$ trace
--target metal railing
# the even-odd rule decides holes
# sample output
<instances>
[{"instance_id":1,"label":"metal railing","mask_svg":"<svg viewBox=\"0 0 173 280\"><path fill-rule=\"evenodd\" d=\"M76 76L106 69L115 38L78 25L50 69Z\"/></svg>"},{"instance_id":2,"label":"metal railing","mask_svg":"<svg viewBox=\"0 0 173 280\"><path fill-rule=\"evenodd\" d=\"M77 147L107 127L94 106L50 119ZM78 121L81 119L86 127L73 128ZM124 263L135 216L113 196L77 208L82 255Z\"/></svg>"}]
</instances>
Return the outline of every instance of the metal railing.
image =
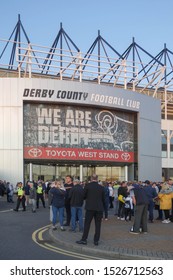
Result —
<instances>
[{"instance_id":1,"label":"metal railing","mask_svg":"<svg viewBox=\"0 0 173 280\"><path fill-rule=\"evenodd\" d=\"M111 57L95 54L78 52L73 50L68 50L43 46L0 39L0 44L8 45L12 45L16 44L15 55L15 64L11 65L6 63L0 59L0 77L10 76L12 77L17 75L19 78L46 77L62 80L70 79L71 80L81 82L91 82L99 84L109 85L115 87L120 87L152 96L152 97L162 99L162 110L165 110L165 116L167 113L166 109L168 103L172 103L173 97L173 85L170 81L169 84L165 84L165 73L171 72L171 69L166 68L165 66L157 65L145 64L142 62L136 62L115 57Z\"/></svg>"}]
</instances>

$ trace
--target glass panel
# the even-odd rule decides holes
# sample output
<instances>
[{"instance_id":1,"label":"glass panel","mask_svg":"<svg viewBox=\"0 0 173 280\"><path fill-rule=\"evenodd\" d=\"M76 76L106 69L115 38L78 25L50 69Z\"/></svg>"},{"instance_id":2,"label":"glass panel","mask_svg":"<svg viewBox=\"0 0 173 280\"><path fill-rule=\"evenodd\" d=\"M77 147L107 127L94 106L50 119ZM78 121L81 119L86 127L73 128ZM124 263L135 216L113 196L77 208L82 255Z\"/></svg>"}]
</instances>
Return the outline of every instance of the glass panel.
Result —
<instances>
[{"instance_id":1,"label":"glass panel","mask_svg":"<svg viewBox=\"0 0 173 280\"><path fill-rule=\"evenodd\" d=\"M83 180L86 181L88 176L87 173L87 167L84 167L83 165Z\"/></svg>"},{"instance_id":2,"label":"glass panel","mask_svg":"<svg viewBox=\"0 0 173 280\"><path fill-rule=\"evenodd\" d=\"M56 178L60 178L60 174L61 176L60 171L60 166L57 166L56 164L55 169L55 176Z\"/></svg>"},{"instance_id":3,"label":"glass panel","mask_svg":"<svg viewBox=\"0 0 173 280\"><path fill-rule=\"evenodd\" d=\"M173 130L170 130L170 158L173 158Z\"/></svg>"},{"instance_id":4,"label":"glass panel","mask_svg":"<svg viewBox=\"0 0 173 280\"><path fill-rule=\"evenodd\" d=\"M55 180L55 178L60 178L65 179L66 175L70 175L75 178L79 178L80 174L80 166L71 165L73 166L66 165L62 166L58 165L46 165L33 164L33 180L36 181L40 180L46 181ZM91 166L83 166L83 180L86 181L90 180L91 175L95 173L98 175L99 180L104 181L111 181L113 182L118 180L120 181L124 180L124 169L123 167L115 166L93 166L89 165ZM29 179L29 164L25 164L25 170L24 168L25 176L25 181Z\"/></svg>"},{"instance_id":5,"label":"glass panel","mask_svg":"<svg viewBox=\"0 0 173 280\"><path fill-rule=\"evenodd\" d=\"M162 130L161 132L162 140L162 157L167 157L167 131L166 130Z\"/></svg>"},{"instance_id":6,"label":"glass panel","mask_svg":"<svg viewBox=\"0 0 173 280\"><path fill-rule=\"evenodd\" d=\"M67 175L71 175L71 167L69 166L60 166L60 174L61 178L64 178L64 180Z\"/></svg>"},{"instance_id":7,"label":"glass panel","mask_svg":"<svg viewBox=\"0 0 173 280\"><path fill-rule=\"evenodd\" d=\"M162 151L162 158L167 158L167 152L166 151Z\"/></svg>"},{"instance_id":8,"label":"glass panel","mask_svg":"<svg viewBox=\"0 0 173 280\"><path fill-rule=\"evenodd\" d=\"M80 178L80 167L78 165L76 168L76 176L74 177Z\"/></svg>"},{"instance_id":9,"label":"glass panel","mask_svg":"<svg viewBox=\"0 0 173 280\"><path fill-rule=\"evenodd\" d=\"M115 181L120 180L121 174L121 167L112 167L112 181Z\"/></svg>"},{"instance_id":10,"label":"glass panel","mask_svg":"<svg viewBox=\"0 0 173 280\"><path fill-rule=\"evenodd\" d=\"M107 167L107 181L112 181L112 167Z\"/></svg>"},{"instance_id":11,"label":"glass panel","mask_svg":"<svg viewBox=\"0 0 173 280\"><path fill-rule=\"evenodd\" d=\"M96 167L96 170L95 171L98 176L99 180L104 181L108 180L107 179L107 167L105 166L103 167Z\"/></svg>"},{"instance_id":12,"label":"glass panel","mask_svg":"<svg viewBox=\"0 0 173 280\"><path fill-rule=\"evenodd\" d=\"M24 164L24 181L25 183L28 179L29 181L29 164Z\"/></svg>"},{"instance_id":13,"label":"glass panel","mask_svg":"<svg viewBox=\"0 0 173 280\"><path fill-rule=\"evenodd\" d=\"M86 166L83 166L83 180L86 181L90 180L90 176L95 173L95 167L91 166L90 167Z\"/></svg>"},{"instance_id":14,"label":"glass panel","mask_svg":"<svg viewBox=\"0 0 173 280\"><path fill-rule=\"evenodd\" d=\"M172 179L173 179L173 168L169 168L169 178Z\"/></svg>"},{"instance_id":15,"label":"glass panel","mask_svg":"<svg viewBox=\"0 0 173 280\"><path fill-rule=\"evenodd\" d=\"M40 179L44 180L43 181L55 179L55 166L41 165L41 174Z\"/></svg>"},{"instance_id":16,"label":"glass panel","mask_svg":"<svg viewBox=\"0 0 173 280\"><path fill-rule=\"evenodd\" d=\"M33 164L33 180L36 181L38 180L41 174L40 171L41 166L39 165L37 165Z\"/></svg>"},{"instance_id":17,"label":"glass panel","mask_svg":"<svg viewBox=\"0 0 173 280\"><path fill-rule=\"evenodd\" d=\"M78 178L80 174L77 172L77 167L75 166L71 166L71 176L74 178Z\"/></svg>"}]
</instances>

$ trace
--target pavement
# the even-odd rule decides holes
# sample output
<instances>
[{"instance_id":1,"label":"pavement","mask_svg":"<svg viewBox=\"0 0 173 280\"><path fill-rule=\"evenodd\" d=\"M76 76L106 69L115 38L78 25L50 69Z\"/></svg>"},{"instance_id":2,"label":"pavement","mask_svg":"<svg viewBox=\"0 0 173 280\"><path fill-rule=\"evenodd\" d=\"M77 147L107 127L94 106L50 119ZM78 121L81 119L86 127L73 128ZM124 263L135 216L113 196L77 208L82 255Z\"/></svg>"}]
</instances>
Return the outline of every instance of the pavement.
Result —
<instances>
[{"instance_id":1,"label":"pavement","mask_svg":"<svg viewBox=\"0 0 173 280\"><path fill-rule=\"evenodd\" d=\"M118 220L114 213L114 209L110 209L109 212L108 221L103 220L101 230L101 235L98 247L93 244L94 228L94 221L92 222L89 234L88 239L87 245L80 245L75 242L81 239L82 235L77 228L77 232L75 233L69 231L69 227L66 227L66 231L62 231L59 229L54 232L50 226L49 233L49 239L54 241L57 245L82 254L86 254L98 258L106 259L133 260L173 260L173 223L165 224L158 220L154 220L154 223L148 223L148 234L133 235L129 233L130 229L133 225L134 217L132 217L132 221L127 222L125 221ZM9 204L5 202L7 198L0 198L0 212L9 211L8 208L14 208L15 204ZM45 217L49 218L49 210L46 208ZM154 214L155 218L157 217L157 210ZM37 224L37 214L34 219ZM42 222L45 223L44 219ZM49 223L48 218L47 221ZM15 223L15 219L13 222Z\"/></svg>"},{"instance_id":2,"label":"pavement","mask_svg":"<svg viewBox=\"0 0 173 280\"><path fill-rule=\"evenodd\" d=\"M173 260L173 223L165 224L158 220L154 220L154 223L148 223L148 233L146 234L141 233L138 235L134 235L128 232L133 224L134 216L131 221L124 221L118 220L116 216L113 214L113 210L110 210L108 220L103 220L102 225L101 232L101 236L98 247L93 244L94 228L94 221L92 222L87 242L87 245L80 245L75 242L81 239L82 233L77 230L75 233L69 231L69 227L66 227L66 231L62 231L59 229L54 232L51 228L49 231L50 238L54 240L58 244L62 246L77 252L84 253L97 256L98 258L107 259L116 259L123 260L121 259L134 260Z\"/></svg>"}]
</instances>

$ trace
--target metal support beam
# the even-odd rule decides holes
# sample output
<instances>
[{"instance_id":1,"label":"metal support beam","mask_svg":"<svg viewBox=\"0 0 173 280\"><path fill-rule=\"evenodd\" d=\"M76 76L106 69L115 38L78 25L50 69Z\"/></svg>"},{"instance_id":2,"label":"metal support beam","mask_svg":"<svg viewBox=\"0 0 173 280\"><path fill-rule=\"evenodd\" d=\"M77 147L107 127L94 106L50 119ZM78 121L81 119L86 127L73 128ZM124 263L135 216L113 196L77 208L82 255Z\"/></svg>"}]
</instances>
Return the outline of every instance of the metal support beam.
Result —
<instances>
[{"instance_id":1,"label":"metal support beam","mask_svg":"<svg viewBox=\"0 0 173 280\"><path fill-rule=\"evenodd\" d=\"M29 163L29 180L32 181L33 181L33 170L32 167L33 169L32 163Z\"/></svg>"},{"instance_id":2,"label":"metal support beam","mask_svg":"<svg viewBox=\"0 0 173 280\"><path fill-rule=\"evenodd\" d=\"M83 179L83 165L80 165L80 180L82 183Z\"/></svg>"}]
</instances>

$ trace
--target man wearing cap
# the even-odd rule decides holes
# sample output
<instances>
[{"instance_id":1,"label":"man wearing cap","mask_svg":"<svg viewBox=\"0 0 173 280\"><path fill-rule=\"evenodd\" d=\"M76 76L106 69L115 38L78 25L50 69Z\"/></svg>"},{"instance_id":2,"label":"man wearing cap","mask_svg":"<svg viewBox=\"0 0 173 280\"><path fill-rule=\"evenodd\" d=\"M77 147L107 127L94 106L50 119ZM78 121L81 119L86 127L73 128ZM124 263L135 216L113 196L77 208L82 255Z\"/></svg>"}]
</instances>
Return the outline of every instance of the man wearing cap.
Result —
<instances>
[{"instance_id":1,"label":"man wearing cap","mask_svg":"<svg viewBox=\"0 0 173 280\"><path fill-rule=\"evenodd\" d=\"M101 225L103 215L105 200L105 196L104 187L99 184L98 181L98 176L94 173L91 177L91 182L87 184L85 188L84 189L84 199L86 199L85 208L86 212L85 213L84 232L83 231L82 239L78 241L75 242L78 244L87 245L87 240L90 228L91 223L94 217L95 223L95 224L94 245L98 245L99 239L100 239Z\"/></svg>"},{"instance_id":2,"label":"man wearing cap","mask_svg":"<svg viewBox=\"0 0 173 280\"><path fill-rule=\"evenodd\" d=\"M82 209L84 198L84 190L78 179L74 179L73 183L74 185L70 190L69 194L69 198L71 207L71 227L70 231L75 232L76 230L76 218L79 222L79 231L82 232L83 232L83 213Z\"/></svg>"}]
</instances>

